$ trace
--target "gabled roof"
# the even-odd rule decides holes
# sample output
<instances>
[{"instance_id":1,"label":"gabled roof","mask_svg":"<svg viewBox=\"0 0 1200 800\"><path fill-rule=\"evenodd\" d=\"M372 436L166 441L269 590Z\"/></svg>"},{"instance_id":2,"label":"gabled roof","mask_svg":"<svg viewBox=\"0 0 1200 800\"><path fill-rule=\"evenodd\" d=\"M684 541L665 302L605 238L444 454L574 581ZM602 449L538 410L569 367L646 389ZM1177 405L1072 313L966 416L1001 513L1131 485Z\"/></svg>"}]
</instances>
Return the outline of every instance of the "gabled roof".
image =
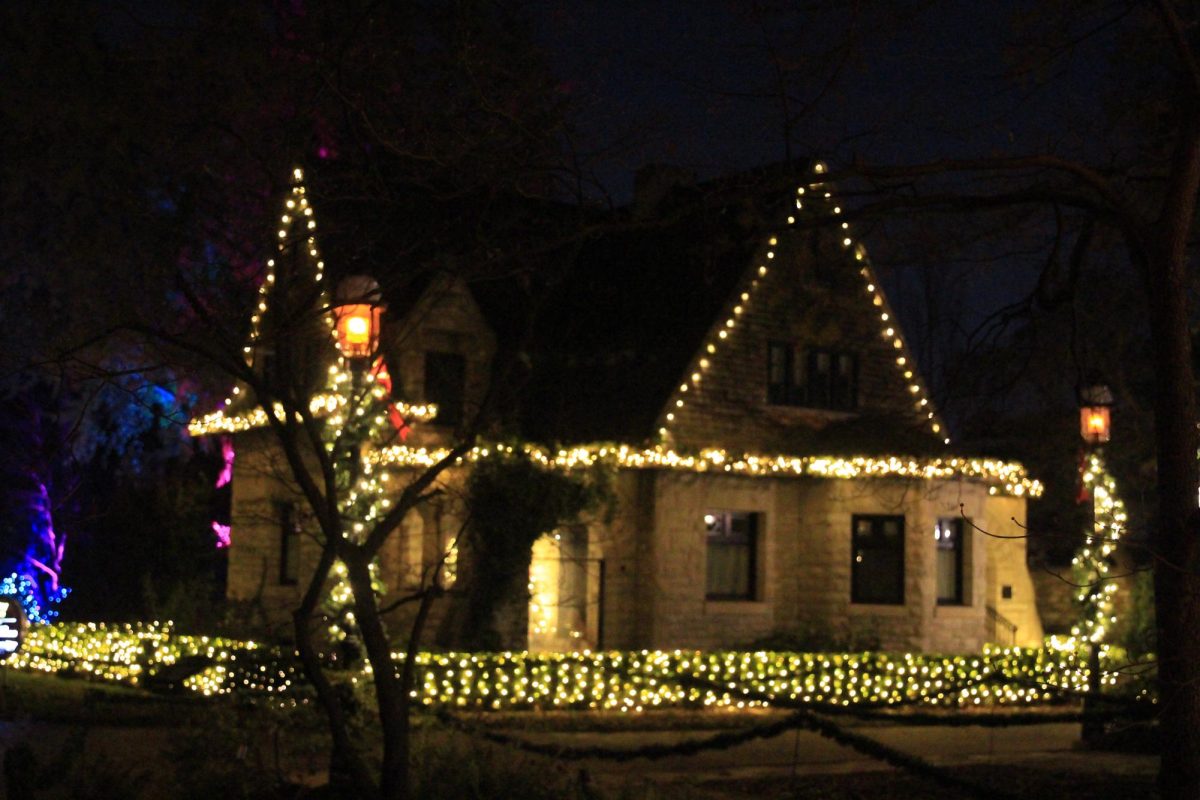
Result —
<instances>
[{"instance_id":1,"label":"gabled roof","mask_svg":"<svg viewBox=\"0 0 1200 800\"><path fill-rule=\"evenodd\" d=\"M525 436L545 442L589 442L586 446L551 450L530 443L523 447L534 459L563 470L599 461L630 469L664 469L758 476L961 478L989 483L989 492L1037 496L1042 488L1019 464L969 458L924 457L932 437L872 415L843 415L841 421L808 431L807 450L733 452L700 444L692 454L670 447L673 409L696 388L716 345L737 340L739 310L759 294L783 225L792 226L805 203L819 215L838 215L835 202L818 181L806 184L782 208L783 222L770 226L772 212L761 191L749 191L737 180L669 192L664 213L648 218L633 208L619 212L585 244L580 262L554 288L534 338L530 388L519 408ZM855 242L844 222L834 228L845 260L833 266L862 283L864 297L911 396L906 405L918 412L927 433L941 429L861 245ZM329 281L306 215L289 213L306 191L297 183L278 235L279 249L311 258L300 283L327 303L322 286ZM483 313L491 318L502 347L518 348L526 339L515 335L512 307L529 295L521 281L499 279L470 287ZM192 435L235 432L265 425L267 412L236 387L219 410L188 424ZM374 453L377 464L424 467L445 457L447 450L395 445ZM406 297L385 297L400 314L420 300L430 285L426 277L410 283ZM251 343L271 306L275 280L269 278L260 291ZM435 408L396 402L398 413L412 420L429 420ZM337 396L314 395L310 406L320 413L336 411ZM489 445L478 445L461 459L469 461L487 453ZM629 442L613 448L596 440ZM660 439L645 442L657 425Z\"/></svg>"},{"instance_id":2,"label":"gabled roof","mask_svg":"<svg viewBox=\"0 0 1200 800\"><path fill-rule=\"evenodd\" d=\"M696 391L705 371L739 334L739 316L754 299L781 248L816 247L816 237L823 237L832 257L821 256L870 320L869 345L884 346L903 412L888 419L874 413L830 416L811 426L795 415L784 423L799 435L782 437L789 453L941 452L946 431L936 415L861 243L855 242L830 191L814 173L799 187L785 189L760 175L679 188L667 194L658 214L649 219L628 208L582 249L575 269L547 304L548 311L539 324L528 394L522 406L522 434L535 441L569 443L605 441L672 444L675 413Z\"/></svg>"},{"instance_id":3,"label":"gabled roof","mask_svg":"<svg viewBox=\"0 0 1200 800\"><path fill-rule=\"evenodd\" d=\"M801 417L783 422L802 436L785 437L778 453L929 453L944 435L880 287L875 280L862 245L853 241L848 224L835 222L840 209L816 172L801 186L785 190L777 172L765 171L697 185L676 185L658 193L658 206L650 211L639 205L592 217L592 232L577 244L577 253L542 303L531 340L521 337L513 306L523 295L510 278L474 282L469 286L504 347L528 349L529 373L513 404L519 434L530 440L551 443L615 442L670 445L675 414L728 337L738 337L738 315L756 292L784 238L795 248L816 237L820 222L833 230L840 246L832 268L863 283L862 299L887 335L921 417L929 422L915 431L911 412L905 421L864 414L844 415L807 427ZM390 271L409 276L402 285L380 272L391 319L401 320L431 285L433 271L404 269L393 263ZM237 425L217 412L192 427L214 431L236 429ZM280 242L299 236L293 228L310 220L285 210ZM322 284L324 262L313 252L310 282ZM260 304L266 306L274 278L273 270L260 291ZM554 212L539 207L537 225L553 222ZM351 229L334 222L334 236L344 243ZM297 184L290 202L302 200L305 189ZM253 337L264 312L261 305L255 315ZM247 401L232 397L232 412ZM307 238L308 249L316 251L315 239ZM247 419L256 409L244 408Z\"/></svg>"}]
</instances>

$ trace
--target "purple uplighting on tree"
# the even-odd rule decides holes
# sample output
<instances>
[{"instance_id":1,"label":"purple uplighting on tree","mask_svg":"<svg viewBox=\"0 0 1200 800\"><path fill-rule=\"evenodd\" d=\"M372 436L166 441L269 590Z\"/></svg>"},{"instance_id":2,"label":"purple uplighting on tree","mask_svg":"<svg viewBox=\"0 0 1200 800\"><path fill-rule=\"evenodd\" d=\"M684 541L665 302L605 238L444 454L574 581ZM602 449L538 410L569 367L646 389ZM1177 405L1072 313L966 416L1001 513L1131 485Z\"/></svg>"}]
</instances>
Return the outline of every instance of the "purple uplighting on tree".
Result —
<instances>
[{"instance_id":1,"label":"purple uplighting on tree","mask_svg":"<svg viewBox=\"0 0 1200 800\"><path fill-rule=\"evenodd\" d=\"M230 494L235 454L232 437L223 437L221 441L222 469L219 473L214 487L217 491L215 500L216 508L211 525L215 538L215 545L217 549L228 548L231 544L230 505Z\"/></svg>"}]
</instances>

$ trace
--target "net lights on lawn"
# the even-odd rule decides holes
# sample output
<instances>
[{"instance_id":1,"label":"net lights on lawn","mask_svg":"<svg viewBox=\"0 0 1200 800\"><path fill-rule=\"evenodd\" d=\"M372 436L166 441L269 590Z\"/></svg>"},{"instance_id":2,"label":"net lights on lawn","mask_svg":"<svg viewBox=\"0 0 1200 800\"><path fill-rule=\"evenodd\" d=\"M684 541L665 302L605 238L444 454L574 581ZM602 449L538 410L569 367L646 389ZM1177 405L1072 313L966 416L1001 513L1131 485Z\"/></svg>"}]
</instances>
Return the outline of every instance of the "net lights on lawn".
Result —
<instances>
[{"instance_id":1,"label":"net lights on lawn","mask_svg":"<svg viewBox=\"0 0 1200 800\"><path fill-rule=\"evenodd\" d=\"M976 480L990 484L988 493L1038 497L1043 493L1042 483L1030 477L1020 463L980 458L943 458L810 456L732 454L724 450L708 449L696 454L686 454L660 448L642 449L624 445L591 445L553 451L525 444L521 449L530 458L544 466L569 470L604 464L630 469L662 469L702 473L729 473L759 477L788 476L840 479L877 478ZM450 453L446 448L420 448L397 445L381 449L371 454L372 462L400 468L426 468L436 463ZM493 452L516 452L512 445L476 446L458 461L472 462Z\"/></svg>"},{"instance_id":2,"label":"net lights on lawn","mask_svg":"<svg viewBox=\"0 0 1200 800\"><path fill-rule=\"evenodd\" d=\"M742 324L742 318L770 271L769 265L776 259L779 237L771 234L767 239L763 255L729 309L726 317L715 325L704 344L700 355L690 367L668 403L667 409L659 420L658 439L664 446L672 442L671 429L691 398L702 390L704 376L712 366L713 358ZM915 363L898 328L898 323L886 300L870 265L865 245L854 242L848 222L842 220L839 224L841 246L852 252L865 286L881 322L880 334L894 351L895 365L905 381L916 414L923 417L931 432L949 446L951 440L915 370ZM797 188L796 211L803 211L805 198L819 195L810 205L822 204L825 212L835 217L843 213L823 183L818 181ZM812 169L816 175L823 175L827 169L824 163L817 162ZM786 224L795 225L796 217L789 214Z\"/></svg>"},{"instance_id":3,"label":"net lights on lawn","mask_svg":"<svg viewBox=\"0 0 1200 800\"><path fill-rule=\"evenodd\" d=\"M1086 667L1075 652L1050 649L986 648L982 654L953 656L910 653L833 653L658 651L543 653L418 653L413 700L424 705L499 710L541 708L588 709L633 712L672 707L744 707L770 705L743 697L742 688L790 700L851 706L866 704L913 704L950 707L1025 705L1054 700L1061 690L1080 692L1086 685ZM163 669L194 655L212 660L210 666L183 681L185 689L207 696L236 694L271 698L284 703L305 702L306 693L295 692L302 680L290 656L252 641L180 635L169 622L108 626L76 623L33 627L23 648L5 666L140 686ZM723 688L690 686L679 678L695 678Z\"/></svg>"}]
</instances>

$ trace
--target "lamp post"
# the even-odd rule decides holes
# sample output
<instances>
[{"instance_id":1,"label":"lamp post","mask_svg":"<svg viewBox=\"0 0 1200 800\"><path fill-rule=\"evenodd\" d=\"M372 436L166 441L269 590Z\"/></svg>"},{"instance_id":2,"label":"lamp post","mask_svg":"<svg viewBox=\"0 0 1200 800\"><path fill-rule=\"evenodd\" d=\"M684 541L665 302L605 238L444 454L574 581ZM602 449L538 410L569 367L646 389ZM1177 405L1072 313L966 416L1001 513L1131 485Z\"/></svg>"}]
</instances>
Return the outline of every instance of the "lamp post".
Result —
<instances>
[{"instance_id":1,"label":"lamp post","mask_svg":"<svg viewBox=\"0 0 1200 800\"><path fill-rule=\"evenodd\" d=\"M1078 401L1080 412L1080 433L1085 445L1081 466L1081 486L1083 483L1083 474L1089 469L1090 455L1098 450L1111 439L1111 409L1114 403L1113 394L1107 385L1098 382L1080 387L1078 391ZM1084 703L1085 714L1081 733L1084 742L1095 742L1103 733L1103 723L1090 712L1098 711L1096 704L1102 689L1100 658L1101 641L1090 636L1092 640L1088 656L1088 693ZM1095 490L1088 493L1091 510L1091 532L1088 539L1095 538L1097 516ZM1103 581L1089 589L1093 592L1104 591ZM1093 546L1099 546L1093 541Z\"/></svg>"},{"instance_id":2,"label":"lamp post","mask_svg":"<svg viewBox=\"0 0 1200 800\"><path fill-rule=\"evenodd\" d=\"M360 481L371 468L363 466L362 452L370 437L370 423L365 412L371 405L373 396L378 397L379 387L375 386L372 367L378 356L382 313L385 309L379 284L370 276L356 275L345 278L338 284L332 309L336 344L349 368L349 387L338 390L342 396L345 415L342 429L337 436L340 441L340 456L337 461L345 471L346 505L342 512L344 525L349 527L342 535L352 536L363 529L372 512L362 508ZM360 652L356 643L347 637L338 644L342 663L348 667L360 661ZM347 631L355 624L353 613L344 609L336 611L335 629ZM344 570L338 580L339 585L344 579Z\"/></svg>"}]
</instances>

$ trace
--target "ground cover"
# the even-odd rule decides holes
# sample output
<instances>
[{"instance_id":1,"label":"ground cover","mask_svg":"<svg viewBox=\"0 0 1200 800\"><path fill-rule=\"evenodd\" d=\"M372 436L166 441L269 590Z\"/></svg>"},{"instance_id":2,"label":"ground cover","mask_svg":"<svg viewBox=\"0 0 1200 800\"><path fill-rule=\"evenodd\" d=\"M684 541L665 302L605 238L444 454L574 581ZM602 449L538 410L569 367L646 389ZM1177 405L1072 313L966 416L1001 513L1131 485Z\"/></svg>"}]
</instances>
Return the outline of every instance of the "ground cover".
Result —
<instances>
[{"instance_id":1,"label":"ground cover","mask_svg":"<svg viewBox=\"0 0 1200 800\"><path fill-rule=\"evenodd\" d=\"M662 784L644 790L659 800L854 800L959 800L970 795L961 790L891 769L848 773L770 777L754 779L724 779L717 777L704 780ZM999 797L1054 798L1058 800L1128 800L1134 798L1149 800L1158 797L1153 772L1145 769L1133 774L1120 774L1105 770L1065 769L1060 761L1042 765L1016 764L961 765L946 767L946 775L980 787L985 791L994 790Z\"/></svg>"},{"instance_id":2,"label":"ground cover","mask_svg":"<svg viewBox=\"0 0 1200 800\"><path fill-rule=\"evenodd\" d=\"M525 785L531 798L566 790L580 796L622 798L663 797L945 797L905 774L812 777L801 786L776 774L731 778L721 759L774 751L792 730L820 730L797 720L798 706L851 733L824 731L836 759L844 759L840 745L870 737L900 735L888 726L925 726L899 744L899 750L941 728L950 742L964 737L948 726L993 726L1015 721L1065 724L1079 709L1080 690L1087 684L1086 668L1070 650L995 648L967 656L903 653L837 653L653 651L582 653L420 653L414 693L420 704L417 780L462 797L504 796L502 786ZM178 797L271 796L324 783L329 757L324 726L290 650L248 640L186 635L169 624L106 625L76 623L34 626L22 651L0 668L0 718L48 729L39 763L56 764L57 751L112 754L111 783L128 785L132 796L149 796L138 781ZM613 761L597 749L664 748L688 766L705 764L686 787L652 777L664 761L628 755L599 795L588 770ZM1106 796L1070 793L1036 771L1022 770L1014 785L1036 796ZM345 669L329 673L364 708L370 707L370 674ZM698 757L671 749L686 740L703 741ZM882 763L880 754L858 757L857 769L874 770ZM1088 774L1079 785L1110 789L1117 784ZM354 734L373 741L368 714Z\"/></svg>"},{"instance_id":3,"label":"ground cover","mask_svg":"<svg viewBox=\"0 0 1200 800\"><path fill-rule=\"evenodd\" d=\"M75 749L76 776L83 770L103 778L105 786L128 797L174 796L183 798L221 796L266 797L295 796L323 783L329 755L321 721L314 708L281 702L278 694L238 692L207 699L185 691L165 695L135 687L97 682L94 670L80 670L77 677L5 670L4 699L22 697L7 706L26 729L40 731L39 765L62 763L61 751ZM793 749L788 734L741 749L666 762L641 758L617 764L534 755L445 728L432 713L420 717L415 753L418 783L446 791L438 797L507 797L505 787L522 786L529 797L575 796L625 800L688 798L946 798L966 795L899 772L878 772L879 762L859 760L852 774L813 773L814 761L789 773L784 767ZM641 714L561 710L496 712L477 709L454 709L455 714L483 730L503 732L522 739L558 744L581 735L600 747L620 749L652 742L707 738L716 732L756 727L786 718L789 712L774 709L725 707L704 709L654 709ZM1066 779L1050 766L974 765L950 761L944 765L954 776L1030 796L1097 797L1151 797L1152 770L1114 776L1097 767ZM1028 714L1030 707L972 707L937 711L948 720L978 721L996 714ZM878 721L866 723L844 720L873 738L890 726ZM663 778L660 771L681 768L688 770L688 779ZM764 764L762 775L744 775L745 768ZM911 713L926 713L907 707L897 715L899 725ZM47 717L57 724L49 726L28 724ZM949 728L944 735L960 741L963 735ZM1049 716L1064 710L1058 706L1043 709ZM609 770L606 778L594 772L600 765ZM88 735L86 746L78 744L80 731ZM128 736L111 725L129 725ZM905 734L906 750L914 742Z\"/></svg>"}]
</instances>

